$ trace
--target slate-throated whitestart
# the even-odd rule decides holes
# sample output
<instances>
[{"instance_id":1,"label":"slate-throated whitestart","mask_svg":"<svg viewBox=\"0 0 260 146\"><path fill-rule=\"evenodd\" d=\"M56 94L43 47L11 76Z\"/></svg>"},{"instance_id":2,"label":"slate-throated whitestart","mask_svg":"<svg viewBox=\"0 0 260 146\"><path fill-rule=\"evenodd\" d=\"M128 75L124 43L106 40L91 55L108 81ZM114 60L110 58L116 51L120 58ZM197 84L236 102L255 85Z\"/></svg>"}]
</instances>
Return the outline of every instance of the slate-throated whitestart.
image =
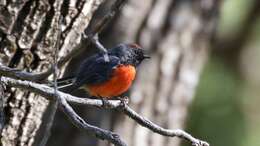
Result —
<instances>
[{"instance_id":1,"label":"slate-throated whitestart","mask_svg":"<svg viewBox=\"0 0 260 146\"><path fill-rule=\"evenodd\" d=\"M108 61L104 58L104 53L98 53L87 58L83 61L75 75L75 76L58 80L58 84L70 80L70 84L65 85L68 90L73 91L79 88L85 89L91 96L102 98L106 98L108 99L120 95L128 90L132 83L136 75L136 69L139 64L145 59L150 58L149 56L145 55L144 51L139 45L135 44L121 44L111 49L108 49L107 53L108 57Z\"/></svg>"}]
</instances>

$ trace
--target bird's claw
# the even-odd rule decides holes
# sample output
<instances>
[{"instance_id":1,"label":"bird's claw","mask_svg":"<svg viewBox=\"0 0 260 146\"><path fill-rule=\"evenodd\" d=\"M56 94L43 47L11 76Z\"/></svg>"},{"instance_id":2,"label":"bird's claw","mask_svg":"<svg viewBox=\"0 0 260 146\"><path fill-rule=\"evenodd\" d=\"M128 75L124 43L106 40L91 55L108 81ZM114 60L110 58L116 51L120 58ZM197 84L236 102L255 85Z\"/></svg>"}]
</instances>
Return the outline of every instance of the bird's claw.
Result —
<instances>
[{"instance_id":1,"label":"bird's claw","mask_svg":"<svg viewBox=\"0 0 260 146\"><path fill-rule=\"evenodd\" d=\"M120 102L121 107L125 107L129 102L129 98L126 96L122 97L118 97L116 98L121 101Z\"/></svg>"}]
</instances>

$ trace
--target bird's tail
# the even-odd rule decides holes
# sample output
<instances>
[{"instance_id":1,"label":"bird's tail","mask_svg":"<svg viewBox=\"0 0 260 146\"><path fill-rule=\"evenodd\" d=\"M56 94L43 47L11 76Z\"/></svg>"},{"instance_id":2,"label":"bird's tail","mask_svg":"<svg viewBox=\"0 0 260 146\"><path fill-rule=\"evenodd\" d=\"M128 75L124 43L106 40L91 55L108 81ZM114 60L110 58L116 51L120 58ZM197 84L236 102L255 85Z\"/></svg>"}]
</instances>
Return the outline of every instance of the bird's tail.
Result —
<instances>
[{"instance_id":1,"label":"bird's tail","mask_svg":"<svg viewBox=\"0 0 260 146\"><path fill-rule=\"evenodd\" d=\"M74 84L75 82L75 77L73 76L67 76L69 77L60 78L62 79L57 79L57 87L60 91L71 92L75 90ZM53 88L53 83L49 86L52 86Z\"/></svg>"},{"instance_id":2,"label":"bird's tail","mask_svg":"<svg viewBox=\"0 0 260 146\"><path fill-rule=\"evenodd\" d=\"M75 77L71 76L63 78L57 80L57 83L58 89L62 89L67 87L72 86L75 81Z\"/></svg>"}]
</instances>

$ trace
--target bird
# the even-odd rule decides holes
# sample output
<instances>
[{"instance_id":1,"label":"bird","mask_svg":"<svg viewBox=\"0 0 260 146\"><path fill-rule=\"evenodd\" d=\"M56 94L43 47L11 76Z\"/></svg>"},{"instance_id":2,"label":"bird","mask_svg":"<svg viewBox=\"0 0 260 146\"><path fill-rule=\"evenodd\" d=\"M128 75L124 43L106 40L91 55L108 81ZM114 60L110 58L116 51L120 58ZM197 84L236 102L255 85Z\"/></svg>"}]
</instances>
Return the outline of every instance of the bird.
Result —
<instances>
[{"instance_id":1,"label":"bird","mask_svg":"<svg viewBox=\"0 0 260 146\"><path fill-rule=\"evenodd\" d=\"M137 68L143 60L151 58L144 52L142 47L134 43L128 44L124 44L122 43L113 48L107 50L108 61L104 58L104 53L100 52L89 57L84 60L81 64L79 68L74 76L61 79L58 80L58 88L59 89L66 88L66 91L72 92L78 89L83 89L91 96L104 99L111 99L120 95L126 92L131 86L136 76L136 72ZM61 83L66 83L62 86L59 86Z\"/></svg>"}]
</instances>

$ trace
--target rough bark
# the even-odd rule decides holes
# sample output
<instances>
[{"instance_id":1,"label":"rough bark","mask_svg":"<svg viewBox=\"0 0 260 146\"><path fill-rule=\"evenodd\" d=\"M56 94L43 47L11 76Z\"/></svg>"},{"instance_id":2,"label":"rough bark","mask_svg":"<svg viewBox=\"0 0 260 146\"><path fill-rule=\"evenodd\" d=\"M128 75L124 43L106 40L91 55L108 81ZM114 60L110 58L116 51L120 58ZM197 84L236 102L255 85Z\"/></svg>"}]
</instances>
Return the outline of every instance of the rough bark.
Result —
<instances>
[{"instance_id":1,"label":"rough bark","mask_svg":"<svg viewBox=\"0 0 260 146\"><path fill-rule=\"evenodd\" d=\"M1 43L0 52L0 63L10 67L22 69L31 72L39 72L44 71L51 67L53 59L53 55L55 44L61 43L59 57L63 56L78 44L83 30L87 27L94 12L103 0L80 0L76 1L54 0L41 0L37 1L31 0L17 1L1 1L0 8L0 39ZM42 117L46 109L49 104L47 100L40 96L22 90L9 88L6 92L5 114L5 125L1 134L1 142L3 146L25 146L23 145L29 146L33 145L35 137L42 122ZM62 26L62 34L60 42L57 42L60 24L59 23L61 16L64 18ZM60 72L60 76L64 73Z\"/></svg>"}]
</instances>

